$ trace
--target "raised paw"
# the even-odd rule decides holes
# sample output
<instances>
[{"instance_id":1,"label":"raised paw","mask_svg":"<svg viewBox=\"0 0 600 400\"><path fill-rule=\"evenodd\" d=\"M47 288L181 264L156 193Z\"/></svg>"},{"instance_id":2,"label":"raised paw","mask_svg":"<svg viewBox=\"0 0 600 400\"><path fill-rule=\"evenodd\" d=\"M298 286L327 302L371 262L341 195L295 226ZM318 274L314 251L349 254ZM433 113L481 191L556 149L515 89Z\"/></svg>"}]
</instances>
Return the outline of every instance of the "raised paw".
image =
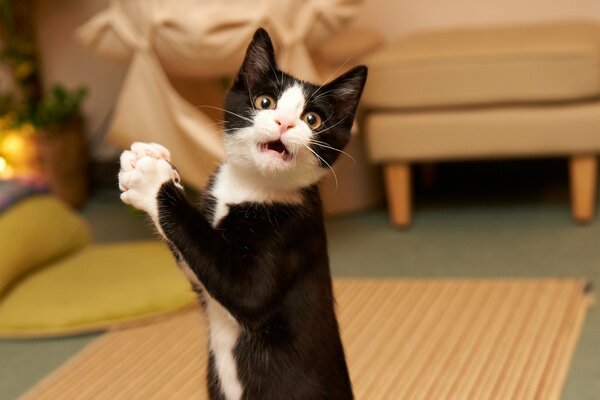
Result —
<instances>
[{"instance_id":1,"label":"raised paw","mask_svg":"<svg viewBox=\"0 0 600 400\"><path fill-rule=\"evenodd\" d=\"M121 197L122 201L148 213L155 220L158 216L158 207L157 198L159 190L164 183L172 181L179 185L179 176L177 172L171 165L169 161L170 155L168 150L161 146L156 144L134 143L131 150L124 151L120 157L121 169L119 173L119 187L122 192Z\"/></svg>"}]
</instances>

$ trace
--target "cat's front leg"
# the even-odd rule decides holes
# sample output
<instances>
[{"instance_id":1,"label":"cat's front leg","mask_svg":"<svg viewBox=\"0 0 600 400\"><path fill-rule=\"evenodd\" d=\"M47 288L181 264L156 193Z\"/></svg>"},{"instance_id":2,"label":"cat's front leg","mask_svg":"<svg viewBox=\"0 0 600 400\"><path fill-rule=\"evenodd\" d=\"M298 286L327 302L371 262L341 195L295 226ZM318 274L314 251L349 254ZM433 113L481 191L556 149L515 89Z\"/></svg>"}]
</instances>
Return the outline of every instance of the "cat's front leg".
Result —
<instances>
[{"instance_id":1,"label":"cat's front leg","mask_svg":"<svg viewBox=\"0 0 600 400\"><path fill-rule=\"evenodd\" d=\"M124 151L120 158L121 169L119 173L119 187L121 191L121 201L145 212L151 217L160 231L158 212L158 194L162 185L168 182L174 182L181 189L178 172L170 165L170 152L162 146L154 143L146 143L136 142L131 146L131 150Z\"/></svg>"}]
</instances>

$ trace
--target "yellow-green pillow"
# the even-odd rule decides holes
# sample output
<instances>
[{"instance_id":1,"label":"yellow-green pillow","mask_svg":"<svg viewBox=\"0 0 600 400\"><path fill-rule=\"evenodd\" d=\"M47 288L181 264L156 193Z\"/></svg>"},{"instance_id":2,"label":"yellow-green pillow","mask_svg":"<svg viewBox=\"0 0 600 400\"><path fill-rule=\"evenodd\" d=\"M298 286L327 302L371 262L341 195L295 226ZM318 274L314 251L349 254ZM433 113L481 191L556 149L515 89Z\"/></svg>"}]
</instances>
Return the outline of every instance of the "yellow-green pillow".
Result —
<instances>
[{"instance_id":1,"label":"yellow-green pillow","mask_svg":"<svg viewBox=\"0 0 600 400\"><path fill-rule=\"evenodd\" d=\"M64 256L89 244L90 240L89 228L83 219L58 200L48 195L41 195L32 197L22 201L0 214L0 297L14 281L26 273L43 265Z\"/></svg>"},{"instance_id":2,"label":"yellow-green pillow","mask_svg":"<svg viewBox=\"0 0 600 400\"><path fill-rule=\"evenodd\" d=\"M42 268L18 281L0 300L0 337L29 337L71 334L103 329L112 325L174 311L195 303L195 296L189 283L180 271L165 244L160 242L131 242L119 244L92 245Z\"/></svg>"}]
</instances>

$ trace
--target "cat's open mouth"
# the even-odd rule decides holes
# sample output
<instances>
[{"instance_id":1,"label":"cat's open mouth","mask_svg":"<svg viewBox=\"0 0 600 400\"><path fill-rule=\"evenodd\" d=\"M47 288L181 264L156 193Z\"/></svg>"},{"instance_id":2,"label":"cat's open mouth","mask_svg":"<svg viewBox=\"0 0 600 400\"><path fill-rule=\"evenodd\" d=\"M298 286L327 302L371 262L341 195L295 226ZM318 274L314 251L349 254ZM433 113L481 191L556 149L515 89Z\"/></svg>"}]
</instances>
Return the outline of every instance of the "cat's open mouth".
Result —
<instances>
[{"instance_id":1,"label":"cat's open mouth","mask_svg":"<svg viewBox=\"0 0 600 400\"><path fill-rule=\"evenodd\" d=\"M260 148L262 152L265 152L273 156L275 156L285 161L289 160L291 158L291 154L281 140L277 140L264 143L260 144Z\"/></svg>"}]
</instances>

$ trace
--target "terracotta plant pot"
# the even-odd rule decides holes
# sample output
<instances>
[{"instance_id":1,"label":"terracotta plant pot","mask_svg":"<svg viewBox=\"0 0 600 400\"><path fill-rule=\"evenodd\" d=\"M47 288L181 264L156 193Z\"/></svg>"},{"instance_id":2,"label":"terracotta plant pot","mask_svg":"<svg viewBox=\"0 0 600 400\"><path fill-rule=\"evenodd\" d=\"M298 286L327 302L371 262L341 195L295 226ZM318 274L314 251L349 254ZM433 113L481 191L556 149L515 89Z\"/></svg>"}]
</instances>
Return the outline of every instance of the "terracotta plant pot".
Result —
<instances>
[{"instance_id":1,"label":"terracotta plant pot","mask_svg":"<svg viewBox=\"0 0 600 400\"><path fill-rule=\"evenodd\" d=\"M87 200L89 193L89 153L81 118L77 118L58 126L38 131L34 137L35 145L37 149L37 161L41 174L48 180L52 192L68 204L74 207L81 207Z\"/></svg>"}]
</instances>

